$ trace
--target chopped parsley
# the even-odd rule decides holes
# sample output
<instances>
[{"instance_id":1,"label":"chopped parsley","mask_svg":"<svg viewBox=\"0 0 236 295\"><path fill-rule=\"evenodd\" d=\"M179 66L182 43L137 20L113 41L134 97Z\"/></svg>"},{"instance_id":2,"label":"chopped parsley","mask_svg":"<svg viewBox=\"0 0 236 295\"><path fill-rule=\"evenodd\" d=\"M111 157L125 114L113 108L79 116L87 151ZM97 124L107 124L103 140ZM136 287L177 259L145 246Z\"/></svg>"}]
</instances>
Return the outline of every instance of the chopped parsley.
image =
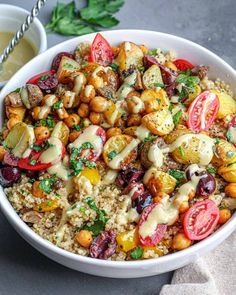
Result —
<instances>
[{"instance_id":1,"label":"chopped parsley","mask_svg":"<svg viewBox=\"0 0 236 295\"><path fill-rule=\"evenodd\" d=\"M206 169L209 173L214 174L215 174L217 170L215 167L209 167Z\"/></svg>"},{"instance_id":2,"label":"chopped parsley","mask_svg":"<svg viewBox=\"0 0 236 295\"><path fill-rule=\"evenodd\" d=\"M49 75L43 75L45 76L41 76L39 80L43 81L49 78Z\"/></svg>"},{"instance_id":3,"label":"chopped parsley","mask_svg":"<svg viewBox=\"0 0 236 295\"><path fill-rule=\"evenodd\" d=\"M63 108L63 104L62 100L61 100L57 101L57 102L53 104L53 109L56 110Z\"/></svg>"},{"instance_id":4,"label":"chopped parsley","mask_svg":"<svg viewBox=\"0 0 236 295\"><path fill-rule=\"evenodd\" d=\"M36 152L38 152L42 150L46 150L51 146L48 140L47 140L45 141L44 141L40 144L33 144L32 149Z\"/></svg>"},{"instance_id":5,"label":"chopped parsley","mask_svg":"<svg viewBox=\"0 0 236 295\"><path fill-rule=\"evenodd\" d=\"M169 108L168 108L171 113L172 113L173 107L172 103L170 103Z\"/></svg>"},{"instance_id":6,"label":"chopped parsley","mask_svg":"<svg viewBox=\"0 0 236 295\"><path fill-rule=\"evenodd\" d=\"M79 125L74 125L73 124L72 129L75 129L77 131L81 131L81 126Z\"/></svg>"},{"instance_id":7,"label":"chopped parsley","mask_svg":"<svg viewBox=\"0 0 236 295\"><path fill-rule=\"evenodd\" d=\"M226 137L229 142L231 142L231 138L232 140L231 135L231 134L229 130L226 132Z\"/></svg>"},{"instance_id":8,"label":"chopped parsley","mask_svg":"<svg viewBox=\"0 0 236 295\"><path fill-rule=\"evenodd\" d=\"M49 116L45 119L43 119L35 123L35 127L42 126L47 126L45 127L53 128L54 126L54 122L51 116Z\"/></svg>"},{"instance_id":9,"label":"chopped parsley","mask_svg":"<svg viewBox=\"0 0 236 295\"><path fill-rule=\"evenodd\" d=\"M30 159L30 162L29 160L28 164L33 166L36 165L37 161L34 159Z\"/></svg>"},{"instance_id":10,"label":"chopped parsley","mask_svg":"<svg viewBox=\"0 0 236 295\"><path fill-rule=\"evenodd\" d=\"M99 235L103 230L104 232L105 226L103 222L99 220L95 220L93 224L92 225L88 225L88 224L83 225L83 229L87 230L91 232L92 232L93 236L95 236L95 237Z\"/></svg>"},{"instance_id":11,"label":"chopped parsley","mask_svg":"<svg viewBox=\"0 0 236 295\"><path fill-rule=\"evenodd\" d=\"M173 121L175 126L177 126L182 115L183 114L182 110L179 110L173 117Z\"/></svg>"},{"instance_id":12,"label":"chopped parsley","mask_svg":"<svg viewBox=\"0 0 236 295\"><path fill-rule=\"evenodd\" d=\"M112 64L107 65L112 68L113 71L117 72L118 70L118 65L115 63L110 63Z\"/></svg>"},{"instance_id":13,"label":"chopped parsley","mask_svg":"<svg viewBox=\"0 0 236 295\"><path fill-rule=\"evenodd\" d=\"M73 65L69 63L66 63L62 65L64 66L62 67L70 69L74 69L77 68Z\"/></svg>"},{"instance_id":14,"label":"chopped parsley","mask_svg":"<svg viewBox=\"0 0 236 295\"><path fill-rule=\"evenodd\" d=\"M115 150L112 151L108 153L108 157L111 161L115 156L116 158L117 152Z\"/></svg>"},{"instance_id":15,"label":"chopped parsley","mask_svg":"<svg viewBox=\"0 0 236 295\"><path fill-rule=\"evenodd\" d=\"M161 83L155 83L154 86L156 87L165 88L165 85Z\"/></svg>"},{"instance_id":16,"label":"chopped parsley","mask_svg":"<svg viewBox=\"0 0 236 295\"><path fill-rule=\"evenodd\" d=\"M179 98L180 101L186 97L187 96L188 96L190 91L194 91L196 85L199 84L200 80L198 76L191 76L191 72L189 69L185 72L187 73L180 72L180 73L176 79L175 82L182 84L182 88L180 93Z\"/></svg>"},{"instance_id":17,"label":"chopped parsley","mask_svg":"<svg viewBox=\"0 0 236 295\"><path fill-rule=\"evenodd\" d=\"M168 171L168 174L175 178L177 181L177 185L181 184L183 183L185 179L184 172L173 169L172 169Z\"/></svg>"},{"instance_id":18,"label":"chopped parsley","mask_svg":"<svg viewBox=\"0 0 236 295\"><path fill-rule=\"evenodd\" d=\"M57 180L54 178L47 178L42 180L41 179L39 186L39 188L45 192L45 193L50 194L53 190L53 186Z\"/></svg>"},{"instance_id":19,"label":"chopped parsley","mask_svg":"<svg viewBox=\"0 0 236 295\"><path fill-rule=\"evenodd\" d=\"M16 88L13 92L19 93L21 90L21 88Z\"/></svg>"},{"instance_id":20,"label":"chopped parsley","mask_svg":"<svg viewBox=\"0 0 236 295\"><path fill-rule=\"evenodd\" d=\"M133 250L130 254L130 256L134 259L138 259L142 257L144 250L144 249L139 246Z\"/></svg>"},{"instance_id":21,"label":"chopped parsley","mask_svg":"<svg viewBox=\"0 0 236 295\"><path fill-rule=\"evenodd\" d=\"M179 151L182 157L184 156L184 151L182 146L180 146L179 149Z\"/></svg>"},{"instance_id":22,"label":"chopped parsley","mask_svg":"<svg viewBox=\"0 0 236 295\"><path fill-rule=\"evenodd\" d=\"M144 139L144 140L141 145L141 148L143 148L146 143L155 139L156 137L157 139L157 136L153 136L150 132L149 135L145 138Z\"/></svg>"}]
</instances>

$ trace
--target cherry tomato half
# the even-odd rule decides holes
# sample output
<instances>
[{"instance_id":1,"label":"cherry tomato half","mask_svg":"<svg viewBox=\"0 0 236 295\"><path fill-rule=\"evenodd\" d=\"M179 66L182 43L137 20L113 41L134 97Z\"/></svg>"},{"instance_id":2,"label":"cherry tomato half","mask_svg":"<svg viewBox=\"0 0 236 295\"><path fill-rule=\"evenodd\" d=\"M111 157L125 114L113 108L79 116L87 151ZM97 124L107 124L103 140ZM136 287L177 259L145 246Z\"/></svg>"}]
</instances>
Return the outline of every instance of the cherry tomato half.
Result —
<instances>
[{"instance_id":1,"label":"cherry tomato half","mask_svg":"<svg viewBox=\"0 0 236 295\"><path fill-rule=\"evenodd\" d=\"M205 238L211 234L214 230L218 222L220 213L219 209L216 205L212 200L206 199L207 200L200 201L195 203L186 213L184 217L184 230L185 234L189 239L194 240L201 240Z\"/></svg>"},{"instance_id":2,"label":"cherry tomato half","mask_svg":"<svg viewBox=\"0 0 236 295\"><path fill-rule=\"evenodd\" d=\"M183 59L178 59L173 62L179 71L184 71L184 72L188 70L189 68L190 70L193 69L194 66L188 61Z\"/></svg>"},{"instance_id":3,"label":"cherry tomato half","mask_svg":"<svg viewBox=\"0 0 236 295\"><path fill-rule=\"evenodd\" d=\"M188 111L188 115L187 124L190 129L194 131L199 132L204 130L208 130L212 125L217 115L220 105L219 99L217 95L208 91L205 91L195 98L194 100L189 107Z\"/></svg>"},{"instance_id":4,"label":"cherry tomato half","mask_svg":"<svg viewBox=\"0 0 236 295\"><path fill-rule=\"evenodd\" d=\"M91 47L90 56L90 61L95 62L101 65L106 66L111 63L112 63L113 55L111 47L104 37L99 33L97 33Z\"/></svg>"},{"instance_id":5,"label":"cherry tomato half","mask_svg":"<svg viewBox=\"0 0 236 295\"><path fill-rule=\"evenodd\" d=\"M28 80L26 84L35 84L35 86L40 79L46 80L45 79L49 77L47 76L52 76L56 73L55 72L54 70L50 70L50 71L43 72L39 74L34 76Z\"/></svg>"},{"instance_id":6,"label":"cherry tomato half","mask_svg":"<svg viewBox=\"0 0 236 295\"><path fill-rule=\"evenodd\" d=\"M141 244L145 245L146 246L156 246L162 239L167 229L167 225L163 224L158 224L155 230L151 236L142 237L139 231L139 237ZM149 215L156 206L158 206L158 203L154 203L156 204L152 204L145 209L142 214L138 226L139 224L139 230L142 225L147 219Z\"/></svg>"}]
</instances>

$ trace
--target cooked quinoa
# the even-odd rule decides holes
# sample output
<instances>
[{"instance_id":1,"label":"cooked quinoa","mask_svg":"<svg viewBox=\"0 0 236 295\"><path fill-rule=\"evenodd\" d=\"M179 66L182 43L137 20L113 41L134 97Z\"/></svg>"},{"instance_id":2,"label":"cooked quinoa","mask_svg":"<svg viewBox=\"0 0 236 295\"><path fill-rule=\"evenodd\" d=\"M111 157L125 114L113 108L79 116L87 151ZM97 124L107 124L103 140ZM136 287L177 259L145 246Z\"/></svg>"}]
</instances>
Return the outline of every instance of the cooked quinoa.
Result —
<instances>
[{"instance_id":1,"label":"cooked quinoa","mask_svg":"<svg viewBox=\"0 0 236 295\"><path fill-rule=\"evenodd\" d=\"M118 261L155 258L187 248L208 236L229 220L236 206L236 118L236 104L229 86L219 79L209 80L207 65L194 65L178 56L174 51L166 51L160 48L152 49L126 41L113 48L98 33L92 45L87 42L79 44L74 53L59 53L52 62L52 68L47 72L31 78L26 84L14 90L5 97L6 120L1 133L0 159L2 163L0 177L6 195L15 210L34 232L59 247L79 255Z\"/></svg>"}]
</instances>

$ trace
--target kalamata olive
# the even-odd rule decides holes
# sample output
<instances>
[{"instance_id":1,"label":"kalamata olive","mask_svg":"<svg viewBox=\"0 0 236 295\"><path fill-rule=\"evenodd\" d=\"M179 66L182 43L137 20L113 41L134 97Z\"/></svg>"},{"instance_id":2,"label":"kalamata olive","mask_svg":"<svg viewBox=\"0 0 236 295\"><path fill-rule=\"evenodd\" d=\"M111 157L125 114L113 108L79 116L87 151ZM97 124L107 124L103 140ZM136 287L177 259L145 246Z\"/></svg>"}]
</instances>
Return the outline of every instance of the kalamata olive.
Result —
<instances>
[{"instance_id":1,"label":"kalamata olive","mask_svg":"<svg viewBox=\"0 0 236 295\"><path fill-rule=\"evenodd\" d=\"M150 193L148 192L144 192L144 193L138 196L137 198L133 199L132 200L132 206L133 208L136 207L136 211L140 214L142 213L145 208L151 204L152 204L153 200L153 199Z\"/></svg>"},{"instance_id":2,"label":"kalamata olive","mask_svg":"<svg viewBox=\"0 0 236 295\"><path fill-rule=\"evenodd\" d=\"M4 155L3 163L10 166L17 166L19 161L19 159L17 158L12 154L8 152Z\"/></svg>"},{"instance_id":3,"label":"kalamata olive","mask_svg":"<svg viewBox=\"0 0 236 295\"><path fill-rule=\"evenodd\" d=\"M93 258L103 259L107 259L112 256L115 252L117 247L116 238L116 231L114 230L108 230L110 231L105 231L103 232L93 240L92 244L90 248L90 256Z\"/></svg>"},{"instance_id":4,"label":"kalamata olive","mask_svg":"<svg viewBox=\"0 0 236 295\"><path fill-rule=\"evenodd\" d=\"M19 168L17 167L11 167L7 166L0 169L0 183L3 187L7 187L11 186L11 185L19 180L21 176L21 172Z\"/></svg>"},{"instance_id":5,"label":"kalamata olive","mask_svg":"<svg viewBox=\"0 0 236 295\"><path fill-rule=\"evenodd\" d=\"M207 173L203 174L198 183L196 191L196 195L199 196L206 197L210 195L215 191L216 187L216 181L213 175L210 174L206 172Z\"/></svg>"},{"instance_id":6,"label":"kalamata olive","mask_svg":"<svg viewBox=\"0 0 236 295\"><path fill-rule=\"evenodd\" d=\"M41 89L49 93L50 92L57 87L58 84L58 80L56 76L55 75L47 77L45 80L39 80L37 83L37 84L39 87Z\"/></svg>"},{"instance_id":7,"label":"kalamata olive","mask_svg":"<svg viewBox=\"0 0 236 295\"><path fill-rule=\"evenodd\" d=\"M68 52L60 52L62 53L58 53L54 58L52 62L51 69L57 71L62 57L65 56L70 57L68 58L74 59L74 55Z\"/></svg>"},{"instance_id":8,"label":"kalamata olive","mask_svg":"<svg viewBox=\"0 0 236 295\"><path fill-rule=\"evenodd\" d=\"M143 175L144 175L144 171L140 169L138 169L134 167L127 167L126 170L121 171L118 176L117 178L117 182L121 187L125 187L130 183L134 181L136 182L142 179Z\"/></svg>"}]
</instances>

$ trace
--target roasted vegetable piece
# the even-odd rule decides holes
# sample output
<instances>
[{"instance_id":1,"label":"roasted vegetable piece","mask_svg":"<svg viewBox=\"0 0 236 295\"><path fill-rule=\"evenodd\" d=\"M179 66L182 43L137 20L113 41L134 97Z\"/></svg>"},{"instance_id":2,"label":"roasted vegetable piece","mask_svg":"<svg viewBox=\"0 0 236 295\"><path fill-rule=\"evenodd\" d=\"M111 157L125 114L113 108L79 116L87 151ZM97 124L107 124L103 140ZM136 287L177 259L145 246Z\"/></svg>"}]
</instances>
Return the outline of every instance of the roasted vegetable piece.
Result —
<instances>
[{"instance_id":1,"label":"roasted vegetable piece","mask_svg":"<svg viewBox=\"0 0 236 295\"><path fill-rule=\"evenodd\" d=\"M106 66L112 62L113 56L112 50L109 43L107 41L100 33L97 33L95 37L91 46L90 55L90 61L95 62L104 66Z\"/></svg>"},{"instance_id":2,"label":"roasted vegetable piece","mask_svg":"<svg viewBox=\"0 0 236 295\"><path fill-rule=\"evenodd\" d=\"M227 141L222 139L218 139L217 143L215 145L214 151L214 155L212 161L213 164L217 166L219 166L231 163L236 162L236 150L235 146Z\"/></svg>"},{"instance_id":3,"label":"roasted vegetable piece","mask_svg":"<svg viewBox=\"0 0 236 295\"><path fill-rule=\"evenodd\" d=\"M150 130L150 132L156 135L160 135L161 136L165 135L169 133L174 129L174 125L172 116L169 110L167 109L162 109L157 112L153 112L146 115L142 118L142 123L146 128Z\"/></svg>"},{"instance_id":4,"label":"roasted vegetable piece","mask_svg":"<svg viewBox=\"0 0 236 295\"><path fill-rule=\"evenodd\" d=\"M63 56L61 59L57 72L57 77L59 82L62 83L68 83L71 79L71 75L76 75L74 74L79 73L80 65L74 60L66 56Z\"/></svg>"},{"instance_id":5,"label":"roasted vegetable piece","mask_svg":"<svg viewBox=\"0 0 236 295\"><path fill-rule=\"evenodd\" d=\"M143 166L147 169L151 167L154 163L149 159L149 151L152 145L153 146L158 146L159 148L163 148L165 146L165 142L164 142L163 138L155 138L153 139L148 141L142 145L141 152L141 162ZM159 160L160 165L161 164L161 160Z\"/></svg>"},{"instance_id":6,"label":"roasted vegetable piece","mask_svg":"<svg viewBox=\"0 0 236 295\"><path fill-rule=\"evenodd\" d=\"M61 52L57 54L54 58L52 62L51 69L55 71L57 71L59 67L60 63L61 60L63 56L66 56L70 58L71 59L73 59L74 56L72 56L74 55L68 52Z\"/></svg>"},{"instance_id":7,"label":"roasted vegetable piece","mask_svg":"<svg viewBox=\"0 0 236 295\"><path fill-rule=\"evenodd\" d=\"M29 109L33 108L37 106L42 102L43 98L43 94L41 90L37 85L31 84L27 84L27 85L21 88L21 92L20 93L22 101L26 108Z\"/></svg>"},{"instance_id":8,"label":"roasted vegetable piece","mask_svg":"<svg viewBox=\"0 0 236 295\"><path fill-rule=\"evenodd\" d=\"M101 174L100 176L99 172L97 168L91 168L85 167L83 171L77 176L78 178L82 176L86 177L90 182L92 185L96 185L100 182L101 178Z\"/></svg>"},{"instance_id":9,"label":"roasted vegetable piece","mask_svg":"<svg viewBox=\"0 0 236 295\"><path fill-rule=\"evenodd\" d=\"M117 235L116 240L119 247L122 251L127 252L137 247L139 243L138 230L138 229L136 226L134 229L127 231L121 232L121 233Z\"/></svg>"},{"instance_id":10,"label":"roasted vegetable piece","mask_svg":"<svg viewBox=\"0 0 236 295\"><path fill-rule=\"evenodd\" d=\"M55 210L57 207L58 209L58 204L57 200L49 200L44 202L43 202L40 204L35 205L33 208L34 211L41 212L49 212Z\"/></svg>"},{"instance_id":11,"label":"roasted vegetable piece","mask_svg":"<svg viewBox=\"0 0 236 295\"><path fill-rule=\"evenodd\" d=\"M119 67L119 69L121 72L125 70L127 70L133 65L137 67L135 68L139 68L143 66L143 53L139 46L131 42L123 42L120 47L120 50L117 58L116 61Z\"/></svg>"},{"instance_id":12,"label":"roasted vegetable piece","mask_svg":"<svg viewBox=\"0 0 236 295\"><path fill-rule=\"evenodd\" d=\"M125 167L132 162L136 158L137 154L137 147L139 143L139 141L130 136L126 135L117 135L112 137L105 143L103 151L103 157L106 164L112 169L118 170L123 168Z\"/></svg>"},{"instance_id":13,"label":"roasted vegetable piece","mask_svg":"<svg viewBox=\"0 0 236 295\"><path fill-rule=\"evenodd\" d=\"M54 137L58 138L62 142L64 146L66 146L68 142L70 130L69 129L65 123L61 121L59 121L55 126L52 132L51 136Z\"/></svg>"},{"instance_id":14,"label":"roasted vegetable piece","mask_svg":"<svg viewBox=\"0 0 236 295\"><path fill-rule=\"evenodd\" d=\"M156 65L153 65L146 70L143 75L143 84L146 89L155 89L160 83L162 86L163 82L161 72L161 71L158 65L154 64Z\"/></svg>"},{"instance_id":15,"label":"roasted vegetable piece","mask_svg":"<svg viewBox=\"0 0 236 295\"><path fill-rule=\"evenodd\" d=\"M158 90L153 90L149 89L151 90L144 90L141 95L141 100L144 102L145 108L146 113L150 113L156 111L158 111L163 108L168 108L170 104L169 100L166 93L163 89Z\"/></svg>"},{"instance_id":16,"label":"roasted vegetable piece","mask_svg":"<svg viewBox=\"0 0 236 295\"><path fill-rule=\"evenodd\" d=\"M144 176L143 181L146 186L153 196L154 198L159 192L163 192L168 194L173 192L175 188L177 182L175 178L168 174L154 167L152 167L148 170L147 170Z\"/></svg>"},{"instance_id":17,"label":"roasted vegetable piece","mask_svg":"<svg viewBox=\"0 0 236 295\"><path fill-rule=\"evenodd\" d=\"M235 114L236 112L236 102L233 97L223 92L219 92L218 90L211 90L211 92L217 95L219 99L219 109L217 114L217 118L221 119L226 117L228 115Z\"/></svg>"},{"instance_id":18,"label":"roasted vegetable piece","mask_svg":"<svg viewBox=\"0 0 236 295\"><path fill-rule=\"evenodd\" d=\"M220 166L217 172L218 172L218 174L222 176L227 182L236 182L236 162L232 163Z\"/></svg>"}]
</instances>

